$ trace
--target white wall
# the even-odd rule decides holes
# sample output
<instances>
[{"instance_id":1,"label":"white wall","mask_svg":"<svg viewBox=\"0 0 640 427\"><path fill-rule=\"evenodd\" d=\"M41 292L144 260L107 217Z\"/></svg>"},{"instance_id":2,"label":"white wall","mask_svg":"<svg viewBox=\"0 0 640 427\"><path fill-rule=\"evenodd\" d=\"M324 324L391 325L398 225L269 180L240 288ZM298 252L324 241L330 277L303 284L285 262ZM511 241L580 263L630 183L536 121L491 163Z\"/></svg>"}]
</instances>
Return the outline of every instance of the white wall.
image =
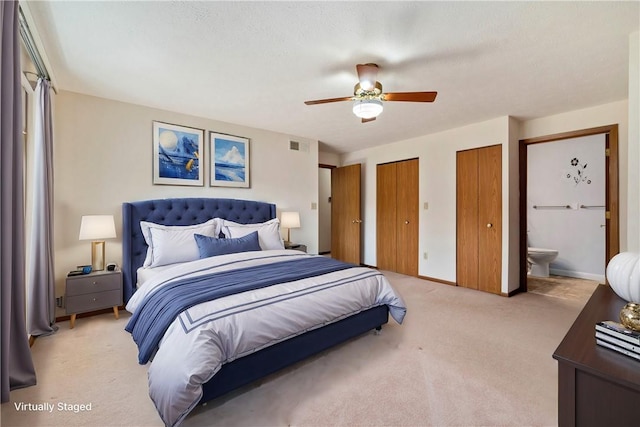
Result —
<instances>
[{"instance_id":1,"label":"white wall","mask_svg":"<svg viewBox=\"0 0 640 427\"><path fill-rule=\"evenodd\" d=\"M550 266L553 273L567 276L604 280L605 268L605 229L601 225L605 225L605 196L606 192L605 159L605 136L601 134L583 137L529 145L527 151L527 233L529 246L559 250L559 255ZM556 208L556 206L570 206L570 209ZM577 166L571 165L574 158ZM592 206L587 209L580 206Z\"/></svg>"},{"instance_id":2,"label":"white wall","mask_svg":"<svg viewBox=\"0 0 640 427\"><path fill-rule=\"evenodd\" d=\"M65 274L78 265L90 263L90 242L77 240L81 216L88 214L113 214L116 221L117 239L106 241L106 260L121 263L121 204L126 201L175 197L218 197L256 200L276 203L279 213L284 210L300 211L302 228L294 230L296 242L306 244L310 253L318 253L318 211L311 208L311 204L318 202L318 143L314 140L252 128L69 92L61 91L56 98L56 109L54 117L54 201L55 265L57 290L56 296L63 295ZM209 173L205 171L205 187L152 185L152 122L155 120L246 137L251 139L251 187L247 189L212 187L208 185ZM310 145L309 151L289 151L290 137ZM209 147L205 148L204 159L209 155Z\"/></svg>"},{"instance_id":3,"label":"white wall","mask_svg":"<svg viewBox=\"0 0 640 427\"><path fill-rule=\"evenodd\" d=\"M503 232L503 242L507 241L508 245L508 253L503 258L503 281L508 282L508 291L516 290L519 286L520 278L520 200L519 163L519 134L520 122L511 116L509 119L509 144L508 175L503 177L508 183L508 207L503 206L503 215L507 209L508 219L507 226L509 231L508 236L504 236L504 229Z\"/></svg>"}]
</instances>

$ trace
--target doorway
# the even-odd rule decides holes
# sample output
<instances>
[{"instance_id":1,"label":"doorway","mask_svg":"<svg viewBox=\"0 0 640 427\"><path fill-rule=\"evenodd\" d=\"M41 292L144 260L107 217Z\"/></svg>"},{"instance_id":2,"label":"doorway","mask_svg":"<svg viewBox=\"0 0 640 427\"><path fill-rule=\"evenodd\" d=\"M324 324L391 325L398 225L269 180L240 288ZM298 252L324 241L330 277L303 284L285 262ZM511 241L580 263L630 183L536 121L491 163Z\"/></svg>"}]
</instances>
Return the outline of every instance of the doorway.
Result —
<instances>
[{"instance_id":1,"label":"doorway","mask_svg":"<svg viewBox=\"0 0 640 427\"><path fill-rule=\"evenodd\" d=\"M604 222L603 226L605 234L604 262L605 266L611 258L619 252L619 227L618 156L618 124L533 138L520 140L519 148L520 166L520 281L519 291L527 291L528 266L527 261L528 249L527 228L529 223L528 218L528 193L529 189L528 176L528 150L535 144L548 143L596 135L603 135L605 140L604 165L605 192L604 199ZM570 176L566 179L577 179L581 181L584 174L576 174L577 178L571 175L575 171L570 170L565 173ZM564 204L553 203L545 206L561 206L568 210L574 208L570 203ZM571 168L580 167L579 159L571 159ZM582 208L578 205L575 209L589 209L588 205Z\"/></svg>"},{"instance_id":2,"label":"doorway","mask_svg":"<svg viewBox=\"0 0 640 427\"><path fill-rule=\"evenodd\" d=\"M319 166L319 201L318 205L319 225L319 255L330 255L331 251L331 170L337 166L321 164Z\"/></svg>"}]
</instances>

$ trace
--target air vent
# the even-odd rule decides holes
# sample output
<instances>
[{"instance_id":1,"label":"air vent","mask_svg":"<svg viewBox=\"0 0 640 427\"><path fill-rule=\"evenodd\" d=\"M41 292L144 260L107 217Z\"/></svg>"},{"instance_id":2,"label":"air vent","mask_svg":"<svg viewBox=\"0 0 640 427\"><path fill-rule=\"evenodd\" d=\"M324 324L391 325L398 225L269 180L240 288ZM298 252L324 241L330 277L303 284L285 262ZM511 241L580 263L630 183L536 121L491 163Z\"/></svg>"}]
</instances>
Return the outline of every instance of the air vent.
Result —
<instances>
[{"instance_id":1,"label":"air vent","mask_svg":"<svg viewBox=\"0 0 640 427\"><path fill-rule=\"evenodd\" d=\"M297 141L290 140L290 150L299 151L300 151L300 143Z\"/></svg>"}]
</instances>

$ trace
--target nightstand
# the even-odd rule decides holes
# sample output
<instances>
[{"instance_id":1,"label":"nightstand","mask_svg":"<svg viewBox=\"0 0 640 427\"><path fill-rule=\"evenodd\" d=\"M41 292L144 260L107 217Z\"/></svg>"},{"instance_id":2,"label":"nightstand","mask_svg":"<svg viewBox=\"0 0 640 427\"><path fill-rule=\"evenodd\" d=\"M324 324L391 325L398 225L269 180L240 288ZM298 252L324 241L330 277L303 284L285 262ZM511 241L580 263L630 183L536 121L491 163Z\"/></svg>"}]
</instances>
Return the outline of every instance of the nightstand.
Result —
<instances>
[{"instance_id":1,"label":"nightstand","mask_svg":"<svg viewBox=\"0 0 640 427\"><path fill-rule=\"evenodd\" d=\"M70 322L70 328L74 328L77 314L112 307L116 318L119 318L118 307L123 304L122 273L119 271L99 271L84 275L66 277L65 299L66 303L66 313L71 315Z\"/></svg>"},{"instance_id":2,"label":"nightstand","mask_svg":"<svg viewBox=\"0 0 640 427\"><path fill-rule=\"evenodd\" d=\"M285 242L285 249L289 249L301 251L306 253L307 249L306 245L299 244L291 242Z\"/></svg>"}]
</instances>

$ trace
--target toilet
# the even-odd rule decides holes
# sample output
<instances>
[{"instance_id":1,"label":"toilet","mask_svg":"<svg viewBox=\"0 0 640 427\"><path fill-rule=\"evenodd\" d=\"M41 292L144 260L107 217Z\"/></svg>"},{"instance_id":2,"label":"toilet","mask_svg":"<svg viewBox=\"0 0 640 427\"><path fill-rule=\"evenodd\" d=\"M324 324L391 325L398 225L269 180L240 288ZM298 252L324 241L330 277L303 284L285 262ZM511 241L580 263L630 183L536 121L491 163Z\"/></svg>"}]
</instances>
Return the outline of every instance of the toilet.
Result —
<instances>
[{"instance_id":1,"label":"toilet","mask_svg":"<svg viewBox=\"0 0 640 427\"><path fill-rule=\"evenodd\" d=\"M528 261L531 266L529 274L533 276L542 277L549 277L549 264L555 260L558 255L558 250L530 247L528 249Z\"/></svg>"}]
</instances>

